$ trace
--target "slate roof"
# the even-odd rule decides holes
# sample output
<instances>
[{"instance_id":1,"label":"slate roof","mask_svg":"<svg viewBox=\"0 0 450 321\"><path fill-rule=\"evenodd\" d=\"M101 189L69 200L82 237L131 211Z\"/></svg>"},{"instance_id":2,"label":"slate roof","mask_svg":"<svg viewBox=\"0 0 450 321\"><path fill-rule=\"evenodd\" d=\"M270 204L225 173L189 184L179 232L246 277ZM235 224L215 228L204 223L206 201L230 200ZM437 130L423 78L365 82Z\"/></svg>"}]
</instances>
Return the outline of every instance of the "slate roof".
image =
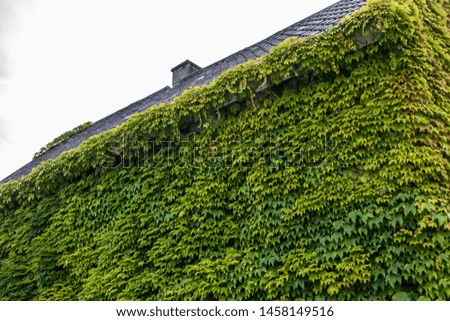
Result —
<instances>
[{"instance_id":1,"label":"slate roof","mask_svg":"<svg viewBox=\"0 0 450 321\"><path fill-rule=\"evenodd\" d=\"M249 60L255 59L267 53L273 47L279 44L286 39L295 36L301 38L317 34L324 31L333 25L338 24L341 18L350 14L364 5L367 0L342 0L292 25L253 45L243 49L229 56L195 72L184 79L178 84L172 88L167 86L156 92L96 122L90 127L86 129L22 167L7 177L3 179L0 183L4 183L10 180L15 180L27 174L35 167L44 161L55 158L63 152L77 147L85 140L94 135L99 134L115 127L127 120L129 116L137 112L143 111L156 104L169 102L181 94L187 89L194 86L201 86L210 83L223 72Z\"/></svg>"}]
</instances>

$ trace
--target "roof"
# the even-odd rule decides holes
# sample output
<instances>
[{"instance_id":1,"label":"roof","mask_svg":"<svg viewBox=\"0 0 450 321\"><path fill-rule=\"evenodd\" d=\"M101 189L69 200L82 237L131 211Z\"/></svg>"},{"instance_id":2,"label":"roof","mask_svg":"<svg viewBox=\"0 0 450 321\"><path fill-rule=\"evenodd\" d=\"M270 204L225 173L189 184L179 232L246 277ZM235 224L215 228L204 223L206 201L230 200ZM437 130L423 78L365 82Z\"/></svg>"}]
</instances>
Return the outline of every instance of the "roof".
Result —
<instances>
[{"instance_id":1,"label":"roof","mask_svg":"<svg viewBox=\"0 0 450 321\"><path fill-rule=\"evenodd\" d=\"M318 34L339 23L340 19L350 14L364 5L367 0L342 0L286 28L255 44L241 50L204 68L202 68L183 79L174 87L165 87L158 91L102 119L96 122L86 129L37 158L33 160L10 175L3 179L0 183L4 183L10 180L15 180L29 173L35 167L46 160L53 159L65 151L78 147L84 141L90 137L101 133L111 129L125 122L132 114L143 111L157 104L170 102L175 98L183 93L187 89L196 86L201 86L211 82L222 73L236 66L259 57L269 52L272 47L276 46L286 39L292 37L302 38Z\"/></svg>"}]
</instances>

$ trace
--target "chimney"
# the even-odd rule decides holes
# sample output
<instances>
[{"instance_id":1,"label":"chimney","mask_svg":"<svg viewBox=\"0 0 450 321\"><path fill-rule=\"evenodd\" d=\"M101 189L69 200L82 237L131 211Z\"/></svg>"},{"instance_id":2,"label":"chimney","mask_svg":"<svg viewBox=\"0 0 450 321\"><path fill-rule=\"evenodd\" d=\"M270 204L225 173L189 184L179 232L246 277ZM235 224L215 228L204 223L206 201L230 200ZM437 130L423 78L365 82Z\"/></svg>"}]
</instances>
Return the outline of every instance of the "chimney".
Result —
<instances>
[{"instance_id":1,"label":"chimney","mask_svg":"<svg viewBox=\"0 0 450 321\"><path fill-rule=\"evenodd\" d=\"M186 60L172 69L173 77L173 81L172 85L174 86L178 85L181 81L198 70L203 69L189 60Z\"/></svg>"}]
</instances>

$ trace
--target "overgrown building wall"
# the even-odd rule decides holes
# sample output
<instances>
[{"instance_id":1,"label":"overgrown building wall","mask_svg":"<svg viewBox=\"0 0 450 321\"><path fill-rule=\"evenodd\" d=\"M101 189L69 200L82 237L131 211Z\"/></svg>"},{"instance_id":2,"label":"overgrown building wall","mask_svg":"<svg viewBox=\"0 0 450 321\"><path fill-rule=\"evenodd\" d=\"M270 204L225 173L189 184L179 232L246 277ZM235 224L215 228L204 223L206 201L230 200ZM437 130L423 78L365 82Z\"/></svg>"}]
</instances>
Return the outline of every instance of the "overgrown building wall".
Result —
<instances>
[{"instance_id":1,"label":"overgrown building wall","mask_svg":"<svg viewBox=\"0 0 450 321\"><path fill-rule=\"evenodd\" d=\"M339 25L315 37L286 41L265 56L226 72L210 85L191 89L171 103L154 107L131 118L120 127L90 139L78 148L42 165L24 178L0 186L0 298L6 300L316 300L450 299L450 225L449 221L450 127L450 64L449 3L443 0L370 0L367 5Z\"/></svg>"}]
</instances>

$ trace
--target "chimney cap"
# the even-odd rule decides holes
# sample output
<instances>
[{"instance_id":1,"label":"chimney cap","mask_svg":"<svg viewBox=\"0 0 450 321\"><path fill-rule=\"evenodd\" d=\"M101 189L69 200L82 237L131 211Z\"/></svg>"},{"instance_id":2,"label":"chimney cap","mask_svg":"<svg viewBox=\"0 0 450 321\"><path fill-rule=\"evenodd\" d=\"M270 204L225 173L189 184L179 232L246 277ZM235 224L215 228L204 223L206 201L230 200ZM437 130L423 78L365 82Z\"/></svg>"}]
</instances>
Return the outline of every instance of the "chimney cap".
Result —
<instances>
[{"instance_id":1,"label":"chimney cap","mask_svg":"<svg viewBox=\"0 0 450 321\"><path fill-rule=\"evenodd\" d=\"M190 65L196 68L197 69L202 69L201 67L189 60L185 60L185 61L179 64L171 69L171 72L173 72L180 68L185 66L186 65Z\"/></svg>"}]
</instances>

